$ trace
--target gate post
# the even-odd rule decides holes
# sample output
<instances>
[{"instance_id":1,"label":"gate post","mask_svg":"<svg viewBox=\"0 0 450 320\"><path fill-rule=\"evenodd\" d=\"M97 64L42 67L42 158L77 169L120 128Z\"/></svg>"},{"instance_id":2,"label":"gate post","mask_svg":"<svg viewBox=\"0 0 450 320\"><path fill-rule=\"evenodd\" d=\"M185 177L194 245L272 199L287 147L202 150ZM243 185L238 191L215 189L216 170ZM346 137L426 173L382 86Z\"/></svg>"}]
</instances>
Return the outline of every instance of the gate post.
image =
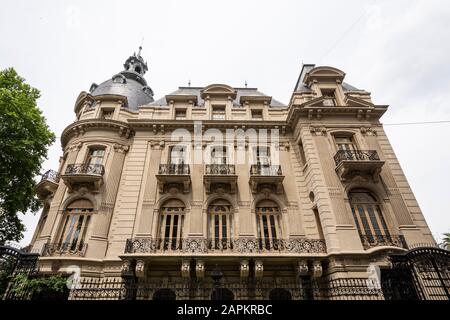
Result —
<instances>
[{"instance_id":1,"label":"gate post","mask_svg":"<svg viewBox=\"0 0 450 320\"><path fill-rule=\"evenodd\" d=\"M124 289L123 293L121 297L122 300L134 300L136 299L137 291L137 278L135 272L136 261L134 260L124 260L122 267L122 274L121 274L123 281L124 285Z\"/></svg>"}]
</instances>

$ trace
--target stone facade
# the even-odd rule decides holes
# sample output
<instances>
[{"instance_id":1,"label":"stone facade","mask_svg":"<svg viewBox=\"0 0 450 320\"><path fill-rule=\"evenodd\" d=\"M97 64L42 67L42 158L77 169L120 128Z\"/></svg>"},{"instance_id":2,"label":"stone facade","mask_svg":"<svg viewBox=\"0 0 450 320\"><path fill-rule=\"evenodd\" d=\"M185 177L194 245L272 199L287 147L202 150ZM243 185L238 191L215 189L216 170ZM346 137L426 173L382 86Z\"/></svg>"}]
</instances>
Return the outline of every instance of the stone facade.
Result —
<instances>
[{"instance_id":1,"label":"stone facade","mask_svg":"<svg viewBox=\"0 0 450 320\"><path fill-rule=\"evenodd\" d=\"M222 84L214 84L204 87L183 87L157 101L143 78L147 67L139 53L130 57L125 64L125 70L99 86L94 84L89 92L81 92L74 108L77 119L64 130L61 138L63 153L57 173L48 173L35 188L45 206L32 242L33 249L41 251L40 272L71 272L78 267L83 278L116 278L131 272L140 282L169 287L168 283L192 279L209 283L219 269L235 298L247 297L231 285L250 278L272 281L274 288L283 287L283 283L297 283L297 279L367 278L369 265L387 267L387 254L405 250L419 243L435 242L379 120L389 106L373 104L369 92L355 88L344 82L345 73L335 68L304 65L288 106L252 88L235 88ZM144 105L136 105L136 101L145 101ZM209 297L208 292L197 297Z\"/></svg>"}]
</instances>

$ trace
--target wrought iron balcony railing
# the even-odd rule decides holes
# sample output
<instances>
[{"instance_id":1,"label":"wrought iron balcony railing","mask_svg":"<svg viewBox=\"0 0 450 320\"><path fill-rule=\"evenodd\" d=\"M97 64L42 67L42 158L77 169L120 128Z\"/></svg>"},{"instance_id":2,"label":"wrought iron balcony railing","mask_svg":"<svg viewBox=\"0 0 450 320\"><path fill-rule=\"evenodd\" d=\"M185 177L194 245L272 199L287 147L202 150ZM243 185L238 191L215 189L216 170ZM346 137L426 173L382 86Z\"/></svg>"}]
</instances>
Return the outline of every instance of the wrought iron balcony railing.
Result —
<instances>
[{"instance_id":1,"label":"wrought iron balcony railing","mask_svg":"<svg viewBox=\"0 0 450 320\"><path fill-rule=\"evenodd\" d=\"M407 246L404 237L401 235L360 235L361 240L363 246L365 250L375 247L382 246L393 246L407 249Z\"/></svg>"},{"instance_id":2,"label":"wrought iron balcony railing","mask_svg":"<svg viewBox=\"0 0 450 320\"><path fill-rule=\"evenodd\" d=\"M235 167L234 165L224 164L210 164L205 166L205 174L210 175L235 175Z\"/></svg>"},{"instance_id":3,"label":"wrought iron balcony railing","mask_svg":"<svg viewBox=\"0 0 450 320\"><path fill-rule=\"evenodd\" d=\"M43 257L56 256L77 256L84 257L87 247L87 243L82 243L78 244L74 243L45 243L41 254Z\"/></svg>"},{"instance_id":4,"label":"wrought iron balcony railing","mask_svg":"<svg viewBox=\"0 0 450 320\"><path fill-rule=\"evenodd\" d=\"M334 155L335 164L338 165L343 161L380 161L380 159L376 150L340 150Z\"/></svg>"},{"instance_id":5,"label":"wrought iron balcony railing","mask_svg":"<svg viewBox=\"0 0 450 320\"><path fill-rule=\"evenodd\" d=\"M68 175L77 174L98 175L103 176L104 174L104 166L100 164L91 164L84 163L80 164L69 164L66 169L65 174Z\"/></svg>"},{"instance_id":6,"label":"wrought iron balcony railing","mask_svg":"<svg viewBox=\"0 0 450 320\"><path fill-rule=\"evenodd\" d=\"M59 181L59 175L56 171L52 170L48 170L43 174L41 178L41 182L46 181L55 182L53 183L58 183Z\"/></svg>"},{"instance_id":7,"label":"wrought iron balcony railing","mask_svg":"<svg viewBox=\"0 0 450 320\"><path fill-rule=\"evenodd\" d=\"M159 167L159 174L162 175L186 175L190 174L190 169L188 164L160 164Z\"/></svg>"},{"instance_id":8,"label":"wrought iron balcony railing","mask_svg":"<svg viewBox=\"0 0 450 320\"><path fill-rule=\"evenodd\" d=\"M250 175L273 176L281 176L282 174L281 166L279 165L271 165L255 164L257 165L252 165L250 171Z\"/></svg>"},{"instance_id":9,"label":"wrought iron balcony railing","mask_svg":"<svg viewBox=\"0 0 450 320\"><path fill-rule=\"evenodd\" d=\"M160 253L169 251L180 253L203 253L232 252L241 254L244 253L265 253L269 252L290 253L326 253L326 248L325 241L320 239L310 239L304 238L264 240L251 237L232 239L220 239L192 238L178 239L168 238L164 239L152 238L137 238L127 239L124 253Z\"/></svg>"}]
</instances>

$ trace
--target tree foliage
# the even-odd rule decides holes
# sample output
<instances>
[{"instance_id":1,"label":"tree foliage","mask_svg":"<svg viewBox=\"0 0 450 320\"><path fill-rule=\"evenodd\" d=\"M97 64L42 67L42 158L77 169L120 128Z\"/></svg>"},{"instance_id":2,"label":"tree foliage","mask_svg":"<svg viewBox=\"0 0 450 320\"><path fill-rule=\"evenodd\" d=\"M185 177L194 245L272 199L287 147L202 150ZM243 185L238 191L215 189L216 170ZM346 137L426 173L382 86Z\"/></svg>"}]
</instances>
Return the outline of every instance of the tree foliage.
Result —
<instances>
[{"instance_id":1,"label":"tree foliage","mask_svg":"<svg viewBox=\"0 0 450 320\"><path fill-rule=\"evenodd\" d=\"M47 149L55 140L54 134L50 131L36 102L40 95L39 91L26 83L12 67L4 70L0 71L0 245L7 241L18 241L23 237L22 233L25 229L19 218L17 213L36 212L41 205L34 195L35 176L39 175L42 161L47 157Z\"/></svg>"},{"instance_id":2,"label":"tree foliage","mask_svg":"<svg viewBox=\"0 0 450 320\"><path fill-rule=\"evenodd\" d=\"M442 242L441 244L442 248L447 249L445 250L450 250L450 232L446 233L444 233L443 236Z\"/></svg>"}]
</instances>

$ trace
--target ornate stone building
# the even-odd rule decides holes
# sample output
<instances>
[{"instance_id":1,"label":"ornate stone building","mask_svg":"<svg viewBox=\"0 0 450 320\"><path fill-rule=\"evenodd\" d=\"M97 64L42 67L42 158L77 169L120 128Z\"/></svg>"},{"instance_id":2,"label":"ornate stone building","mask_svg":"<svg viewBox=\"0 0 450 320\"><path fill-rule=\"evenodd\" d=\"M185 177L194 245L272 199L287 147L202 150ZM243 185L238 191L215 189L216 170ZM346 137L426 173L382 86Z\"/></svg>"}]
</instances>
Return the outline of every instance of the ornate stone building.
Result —
<instances>
[{"instance_id":1,"label":"ornate stone building","mask_svg":"<svg viewBox=\"0 0 450 320\"><path fill-rule=\"evenodd\" d=\"M342 278L367 279L369 266L387 267L387 254L403 251L420 243L435 242L380 122L388 106L373 103L369 92L354 87L344 82L345 72L332 67L303 65L289 103L284 104L254 88L235 88L222 84L212 84L205 87L182 87L156 101L144 77L148 67L139 52L126 60L123 71L99 85L93 84L88 92L81 92L75 103L76 121L67 126L61 136L63 152L58 172L48 171L35 188L44 206L32 243L33 248L42 253L39 262L41 273L71 272L79 267L82 278L98 283L123 277L130 283L142 285L145 290L134 291L134 298L209 299L220 292L221 297L238 299L305 298L310 283L326 284Z\"/></svg>"}]
</instances>

